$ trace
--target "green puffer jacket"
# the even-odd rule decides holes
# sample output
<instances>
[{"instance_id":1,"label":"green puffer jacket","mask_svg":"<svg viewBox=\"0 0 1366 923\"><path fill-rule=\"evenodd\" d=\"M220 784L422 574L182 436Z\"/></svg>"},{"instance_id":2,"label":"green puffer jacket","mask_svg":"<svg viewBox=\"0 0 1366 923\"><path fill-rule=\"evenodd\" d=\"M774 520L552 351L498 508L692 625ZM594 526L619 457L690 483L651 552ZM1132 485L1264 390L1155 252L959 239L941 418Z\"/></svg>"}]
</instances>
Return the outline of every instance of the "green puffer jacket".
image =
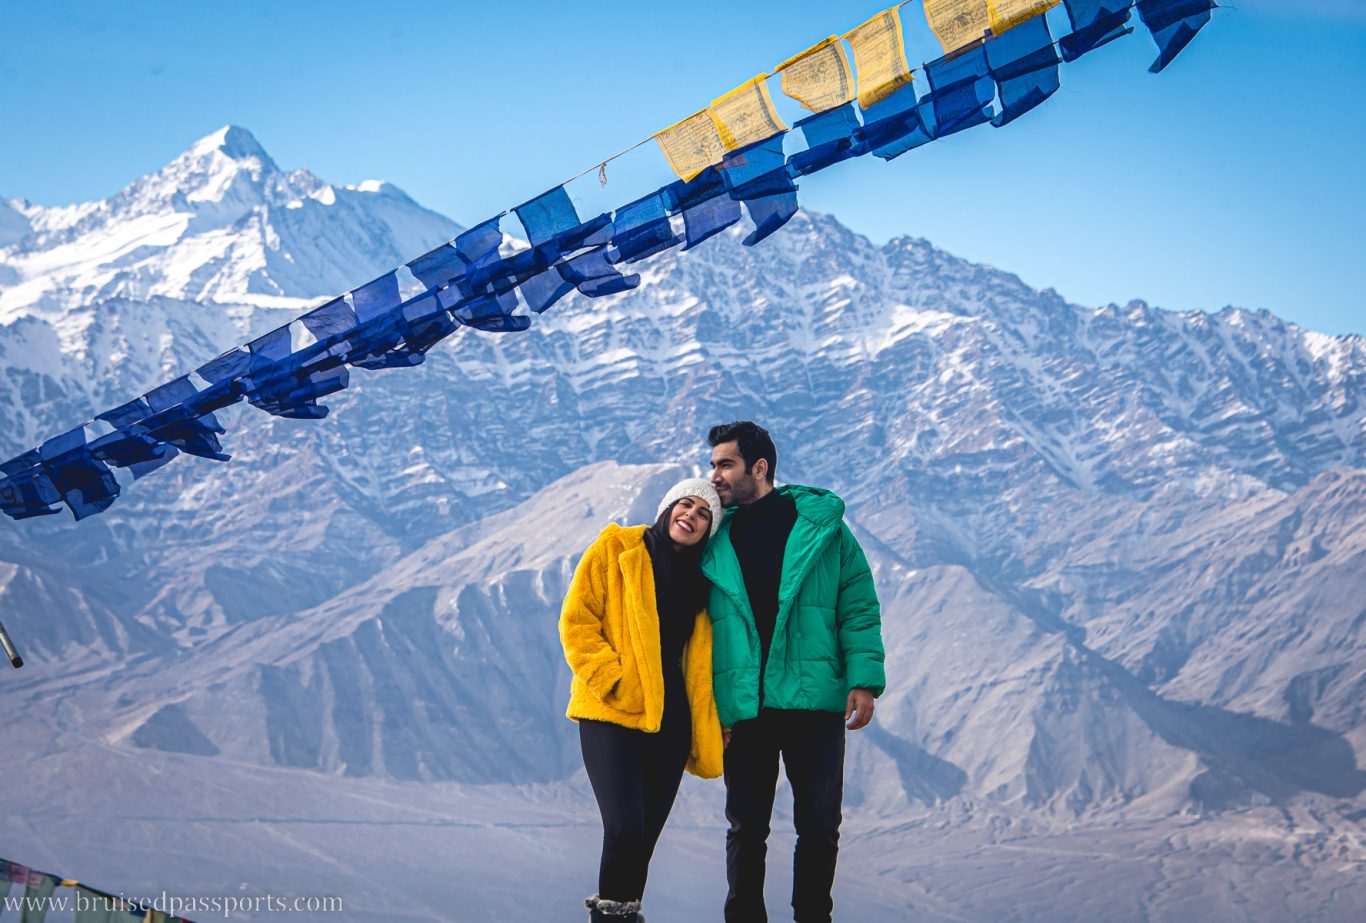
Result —
<instances>
[{"instance_id":1,"label":"green puffer jacket","mask_svg":"<svg viewBox=\"0 0 1366 923\"><path fill-rule=\"evenodd\" d=\"M880 609L871 572L862 549L842 519L846 505L837 495L821 489L788 484L778 489L795 501L797 517L785 549L775 628L763 681L764 707L844 712L850 689L864 688L879 696L885 687L884 656L880 626ZM759 714L760 643L741 569L730 539L731 517L728 513L703 554L702 571L713 584L709 609L713 625L713 654L715 695L721 724L726 727Z\"/></svg>"}]
</instances>

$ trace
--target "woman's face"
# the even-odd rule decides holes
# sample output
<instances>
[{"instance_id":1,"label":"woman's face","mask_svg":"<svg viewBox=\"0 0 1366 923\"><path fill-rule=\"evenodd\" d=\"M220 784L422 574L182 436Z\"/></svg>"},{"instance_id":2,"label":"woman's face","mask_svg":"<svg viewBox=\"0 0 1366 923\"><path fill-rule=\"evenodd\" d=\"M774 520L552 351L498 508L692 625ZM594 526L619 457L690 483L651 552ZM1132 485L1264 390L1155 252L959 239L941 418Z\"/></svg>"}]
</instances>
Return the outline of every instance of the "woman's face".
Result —
<instances>
[{"instance_id":1,"label":"woman's face","mask_svg":"<svg viewBox=\"0 0 1366 923\"><path fill-rule=\"evenodd\" d=\"M685 496L676 502L669 513L668 535L676 545L682 547L695 545L704 540L709 534L712 517L710 506L704 499L694 496Z\"/></svg>"}]
</instances>

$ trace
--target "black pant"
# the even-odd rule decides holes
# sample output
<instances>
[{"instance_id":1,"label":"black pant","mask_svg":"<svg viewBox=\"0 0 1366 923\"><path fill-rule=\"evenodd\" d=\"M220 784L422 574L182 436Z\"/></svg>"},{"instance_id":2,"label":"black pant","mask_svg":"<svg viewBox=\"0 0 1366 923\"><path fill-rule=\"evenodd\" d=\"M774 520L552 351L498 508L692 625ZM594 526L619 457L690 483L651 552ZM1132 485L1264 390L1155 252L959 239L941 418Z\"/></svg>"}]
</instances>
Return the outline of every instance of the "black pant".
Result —
<instances>
[{"instance_id":1,"label":"black pant","mask_svg":"<svg viewBox=\"0 0 1366 923\"><path fill-rule=\"evenodd\" d=\"M600 811L604 830L598 890L600 897L616 901L640 901L645 887L649 862L675 799L691 746L691 721L686 699L667 703L660 732L648 733L600 721L580 720L579 727L583 759Z\"/></svg>"},{"instance_id":2,"label":"black pant","mask_svg":"<svg viewBox=\"0 0 1366 923\"><path fill-rule=\"evenodd\" d=\"M833 904L831 897L837 858L842 796L845 731L842 713L763 709L758 718L737 723L725 754L726 816L730 823L726 841L729 891L724 910L726 923L767 923L764 892L766 846L775 794L780 754L792 791L796 842L792 904L796 923L830 923Z\"/></svg>"}]
</instances>

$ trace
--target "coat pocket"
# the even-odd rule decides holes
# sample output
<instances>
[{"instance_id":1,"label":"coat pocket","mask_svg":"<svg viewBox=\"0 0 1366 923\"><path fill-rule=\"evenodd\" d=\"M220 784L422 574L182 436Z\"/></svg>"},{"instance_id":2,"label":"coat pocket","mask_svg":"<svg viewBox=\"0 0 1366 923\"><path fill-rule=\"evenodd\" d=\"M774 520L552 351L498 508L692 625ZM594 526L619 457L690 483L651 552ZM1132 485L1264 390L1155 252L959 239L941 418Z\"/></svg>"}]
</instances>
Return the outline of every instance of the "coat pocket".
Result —
<instances>
[{"instance_id":1,"label":"coat pocket","mask_svg":"<svg viewBox=\"0 0 1366 923\"><path fill-rule=\"evenodd\" d=\"M799 604L796 608L797 636L795 659L802 660L827 660L838 661L839 657L838 635L835 609L831 607Z\"/></svg>"},{"instance_id":2,"label":"coat pocket","mask_svg":"<svg viewBox=\"0 0 1366 923\"><path fill-rule=\"evenodd\" d=\"M623 675L603 700L604 704L626 714L644 714L645 710L644 689L638 672L634 669L634 665L623 664Z\"/></svg>"}]
</instances>

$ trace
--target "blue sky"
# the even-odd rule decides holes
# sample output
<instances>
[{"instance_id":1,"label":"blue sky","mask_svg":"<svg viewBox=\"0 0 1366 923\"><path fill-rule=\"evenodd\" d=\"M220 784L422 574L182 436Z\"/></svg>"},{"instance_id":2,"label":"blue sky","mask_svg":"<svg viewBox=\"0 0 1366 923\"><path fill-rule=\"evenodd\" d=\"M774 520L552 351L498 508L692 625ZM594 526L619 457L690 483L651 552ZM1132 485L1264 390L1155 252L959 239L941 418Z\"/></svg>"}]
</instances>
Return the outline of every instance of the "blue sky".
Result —
<instances>
[{"instance_id":1,"label":"blue sky","mask_svg":"<svg viewBox=\"0 0 1366 923\"><path fill-rule=\"evenodd\" d=\"M881 4L702 0L677 6L640 2L297 4L52 3L0 8L0 195L56 205L102 198L171 159L196 139L230 122L250 129L284 168L305 167L331 182L389 179L426 205L468 225L523 201L636 142L828 34L846 31L882 8ZM1063 89L1041 108L1002 130L983 126L912 152L891 163L862 158L802 181L802 201L880 242L903 233L923 237L956 254L1006 269L1083 305L1142 298L1166 308L1264 307L1305 326L1334 333L1366 333L1360 253L1366 241L1366 184L1359 164L1366 149L1366 5L1356 0L1246 0L1225 10L1163 75L1145 73L1155 51L1144 29L1063 69ZM608 206L672 178L649 145L609 168ZM912 63L937 55L917 3L903 9Z\"/></svg>"}]
</instances>

